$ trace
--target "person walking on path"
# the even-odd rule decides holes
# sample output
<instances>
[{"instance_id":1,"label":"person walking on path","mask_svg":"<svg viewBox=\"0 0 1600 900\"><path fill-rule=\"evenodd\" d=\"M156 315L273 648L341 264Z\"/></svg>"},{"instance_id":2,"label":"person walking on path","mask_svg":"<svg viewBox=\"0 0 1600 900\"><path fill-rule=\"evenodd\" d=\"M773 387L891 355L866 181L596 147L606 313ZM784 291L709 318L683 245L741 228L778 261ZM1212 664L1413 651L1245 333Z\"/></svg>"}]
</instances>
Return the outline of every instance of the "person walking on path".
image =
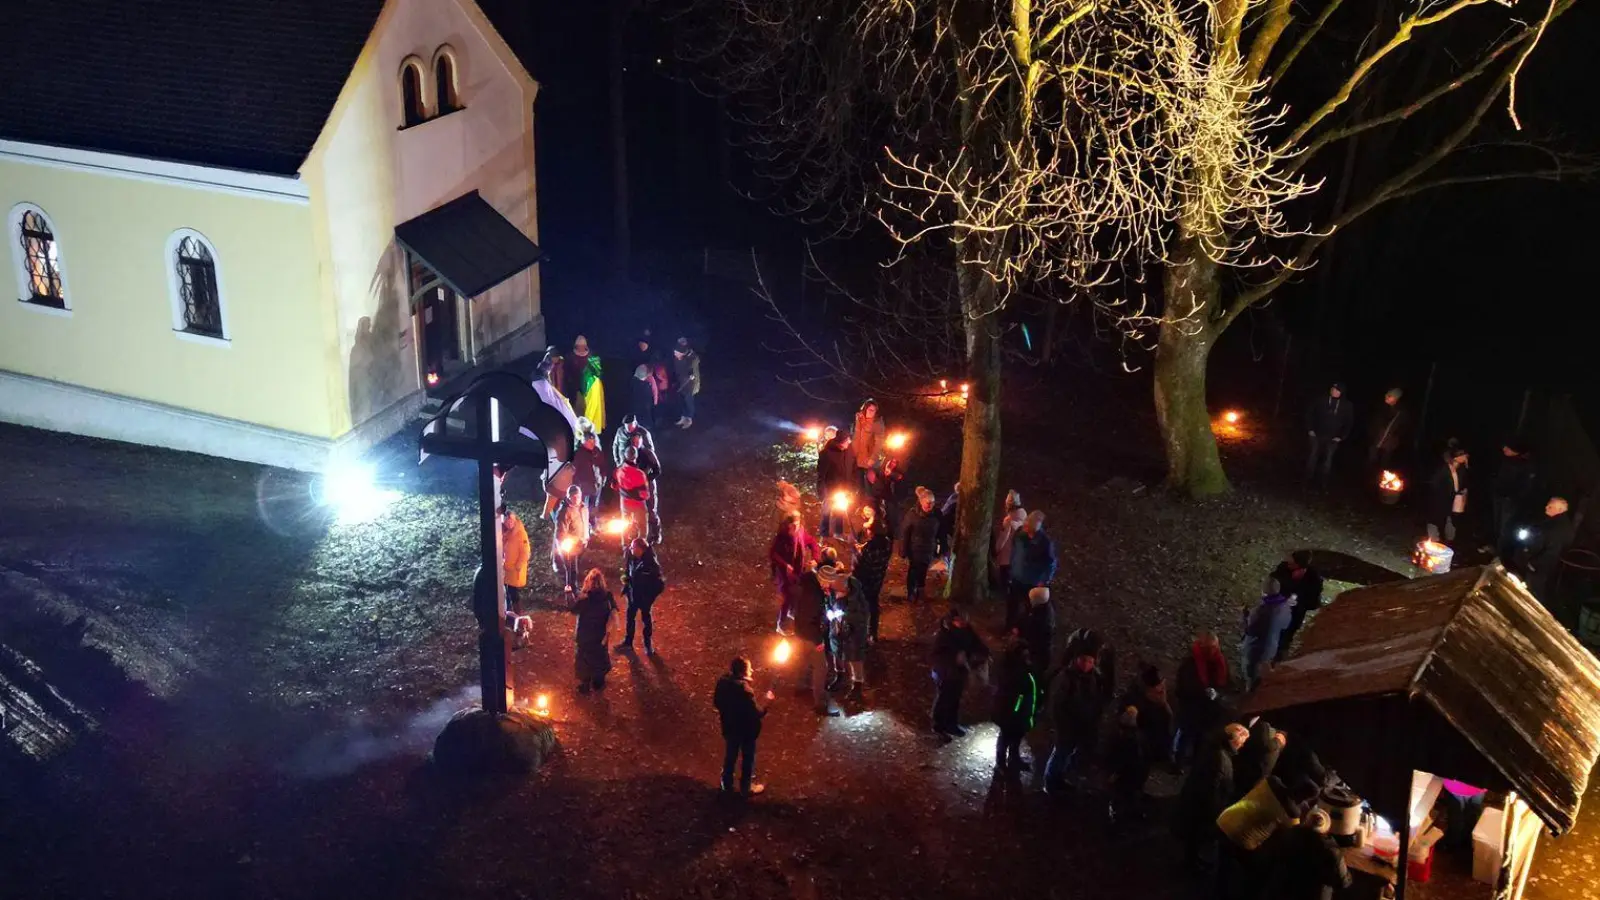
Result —
<instances>
[{"instance_id":1,"label":"person walking on path","mask_svg":"<svg viewBox=\"0 0 1600 900\"><path fill-rule=\"evenodd\" d=\"M1392 388L1384 394L1383 401L1372 417L1368 431L1368 466L1387 469L1392 465L1396 451L1404 444L1410 426L1410 413L1402 403L1403 391L1399 388Z\"/></svg>"},{"instance_id":2,"label":"person walking on path","mask_svg":"<svg viewBox=\"0 0 1600 900\"><path fill-rule=\"evenodd\" d=\"M739 792L747 798L762 793L766 786L753 781L757 743L768 709L757 704L753 682L753 668L749 660L741 657L733 659L728 673L720 677L714 690L713 705L719 715L725 750L720 786L724 794L734 791L733 777L736 764L740 766ZM775 697L769 689L764 698L770 703Z\"/></svg>"},{"instance_id":3,"label":"person walking on path","mask_svg":"<svg viewBox=\"0 0 1600 900\"><path fill-rule=\"evenodd\" d=\"M906 588L907 601L913 603L921 599L926 585L927 574L936 554L939 519L934 510L934 495L926 487L917 487L916 492L917 502L901 525L901 554L908 562Z\"/></svg>"},{"instance_id":4,"label":"person walking on path","mask_svg":"<svg viewBox=\"0 0 1600 900\"><path fill-rule=\"evenodd\" d=\"M830 629L827 617L827 590L817 568L813 567L801 575L796 589L793 608L794 636L801 646L803 658L802 664L808 667L811 697L814 710L819 716L836 717L840 713L831 707L827 691L831 667L828 662Z\"/></svg>"},{"instance_id":5,"label":"person walking on path","mask_svg":"<svg viewBox=\"0 0 1600 900\"><path fill-rule=\"evenodd\" d=\"M592 523L588 507L580 487L575 484L569 487L564 498L558 505L551 516L553 521L551 551L552 567L562 580L565 592L569 594L575 591L578 585L580 562L592 536Z\"/></svg>"},{"instance_id":6,"label":"person walking on path","mask_svg":"<svg viewBox=\"0 0 1600 900\"><path fill-rule=\"evenodd\" d=\"M1100 660L1104 646L1098 635L1089 630L1080 630L1069 640L1064 664L1051 677L1046 695L1047 708L1055 733L1055 742L1046 764L1045 785L1047 792L1066 789L1068 775L1089 762L1097 747L1100 721L1112 693L1112 673L1102 671Z\"/></svg>"},{"instance_id":7,"label":"person walking on path","mask_svg":"<svg viewBox=\"0 0 1600 900\"><path fill-rule=\"evenodd\" d=\"M1044 530L1044 513L1036 509L1028 515L1021 530L1014 535L1010 563L1010 586L1007 598L1006 627L1017 627L1025 616L1029 607L1029 594L1035 587L1048 587L1055 576L1058 564L1056 549L1052 539Z\"/></svg>"},{"instance_id":8,"label":"person walking on path","mask_svg":"<svg viewBox=\"0 0 1600 900\"><path fill-rule=\"evenodd\" d=\"M609 628L617 606L614 596L608 589L604 575L599 568L591 568L584 577L582 593L571 610L577 617L575 636L575 671L578 682L578 692L584 694L604 688L606 675L612 667L608 643Z\"/></svg>"},{"instance_id":9,"label":"person walking on path","mask_svg":"<svg viewBox=\"0 0 1600 900\"><path fill-rule=\"evenodd\" d=\"M872 507L863 505L858 512L860 524L858 532L857 558L854 571L857 579L860 583L868 609L867 641L870 645L876 643L879 637L879 624L881 612L881 593L893 552L892 541L886 528L878 522Z\"/></svg>"},{"instance_id":10,"label":"person walking on path","mask_svg":"<svg viewBox=\"0 0 1600 900\"><path fill-rule=\"evenodd\" d=\"M1049 587L1035 587L1028 593L1028 609L1015 630L1020 640L1027 645L1034 675L1041 680L1045 676L1053 651L1052 646L1056 623L1056 616Z\"/></svg>"},{"instance_id":11,"label":"person walking on path","mask_svg":"<svg viewBox=\"0 0 1600 900\"><path fill-rule=\"evenodd\" d=\"M1021 743L1034 725L1040 699L1040 688L1030 660L1031 652L1027 644L1017 641L1006 649L999 664L995 680L992 719L999 728L996 746L996 771L1014 776L1030 770L1030 764L1022 758Z\"/></svg>"},{"instance_id":12,"label":"person walking on path","mask_svg":"<svg viewBox=\"0 0 1600 900\"><path fill-rule=\"evenodd\" d=\"M571 462L574 472L572 484L580 487L590 512L591 523L595 522L602 492L613 476L614 466L607 454L600 446L596 432L590 431L583 434L579 445L574 449Z\"/></svg>"},{"instance_id":13,"label":"person walking on path","mask_svg":"<svg viewBox=\"0 0 1600 900\"><path fill-rule=\"evenodd\" d=\"M661 567L654 549L642 538L634 538L631 543L623 579L623 591L627 601L625 633L620 649L631 652L633 647L636 618L642 621L643 646L647 655L655 656L652 609L654 603L665 590L666 585Z\"/></svg>"},{"instance_id":14,"label":"person walking on path","mask_svg":"<svg viewBox=\"0 0 1600 900\"><path fill-rule=\"evenodd\" d=\"M769 565L779 600L777 631L786 635L785 621L793 617L795 599L802 577L820 558L820 548L816 539L805 530L799 513L791 513L785 516L769 547Z\"/></svg>"},{"instance_id":15,"label":"person walking on path","mask_svg":"<svg viewBox=\"0 0 1600 900\"><path fill-rule=\"evenodd\" d=\"M696 410L696 399L701 387L701 371L700 358L690 344L686 337L680 337L673 351L674 361L674 372L682 413L676 424L679 428L686 429L692 426Z\"/></svg>"},{"instance_id":16,"label":"person walking on path","mask_svg":"<svg viewBox=\"0 0 1600 900\"><path fill-rule=\"evenodd\" d=\"M947 739L965 736L966 730L959 724L961 699L974 668L983 665L988 659L990 651L958 607L952 607L942 619L934 641L932 653L932 674L937 688L931 714L933 731Z\"/></svg>"},{"instance_id":17,"label":"person walking on path","mask_svg":"<svg viewBox=\"0 0 1600 900\"><path fill-rule=\"evenodd\" d=\"M631 537L647 537L650 533L650 512L652 497L652 480L640 463L640 448L630 447L624 451L623 463L615 472L615 481L620 501L620 513L629 523L627 534Z\"/></svg>"},{"instance_id":18,"label":"person walking on path","mask_svg":"<svg viewBox=\"0 0 1600 900\"><path fill-rule=\"evenodd\" d=\"M869 398L860 407L854 419L850 437L853 445L854 475L859 490L864 498L870 492L871 484L866 473L877 470L885 448L886 428L879 414L877 401Z\"/></svg>"},{"instance_id":19,"label":"person walking on path","mask_svg":"<svg viewBox=\"0 0 1600 900\"><path fill-rule=\"evenodd\" d=\"M1350 402L1343 398L1343 383L1334 383L1326 396L1313 402L1307 410L1306 421L1309 437L1309 451L1305 471L1305 481L1325 487L1332 469L1336 452L1350 433L1355 413Z\"/></svg>"},{"instance_id":20,"label":"person walking on path","mask_svg":"<svg viewBox=\"0 0 1600 900\"><path fill-rule=\"evenodd\" d=\"M817 491L821 504L821 516L819 532L822 537L839 537L849 533L848 511L835 510L834 497L836 493L854 493L856 486L850 452L851 436L830 426L824 432L825 442L819 450L817 458Z\"/></svg>"},{"instance_id":21,"label":"person walking on path","mask_svg":"<svg viewBox=\"0 0 1600 900\"><path fill-rule=\"evenodd\" d=\"M870 613L864 589L858 578L848 571L836 570L829 573L827 586L831 608L837 611L837 619L834 623L835 656L839 672L850 681L846 695L849 699L860 700L865 686L865 670L864 665L869 636Z\"/></svg>"},{"instance_id":22,"label":"person walking on path","mask_svg":"<svg viewBox=\"0 0 1600 900\"><path fill-rule=\"evenodd\" d=\"M622 465L624 451L632 444L632 439L636 434L642 439L639 445L655 454L656 448L652 434L642 418L632 415L624 416L621 425L614 434L611 450L613 465Z\"/></svg>"},{"instance_id":23,"label":"person walking on path","mask_svg":"<svg viewBox=\"0 0 1600 900\"><path fill-rule=\"evenodd\" d=\"M1010 564L1014 547L1014 537L1022 529L1027 517L1027 511L1019 506L1007 510L995 528L991 555L990 576L991 587L998 591L1009 589Z\"/></svg>"}]
</instances>

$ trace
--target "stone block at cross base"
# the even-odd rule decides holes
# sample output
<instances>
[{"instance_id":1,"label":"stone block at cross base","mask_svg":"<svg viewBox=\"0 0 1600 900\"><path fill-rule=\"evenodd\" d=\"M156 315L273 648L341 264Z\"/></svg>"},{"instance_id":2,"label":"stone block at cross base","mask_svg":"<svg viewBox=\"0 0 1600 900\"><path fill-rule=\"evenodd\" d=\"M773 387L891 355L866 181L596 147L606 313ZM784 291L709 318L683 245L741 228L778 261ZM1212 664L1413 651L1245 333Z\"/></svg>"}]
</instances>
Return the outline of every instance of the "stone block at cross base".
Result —
<instances>
[{"instance_id":1,"label":"stone block at cross base","mask_svg":"<svg viewBox=\"0 0 1600 900\"><path fill-rule=\"evenodd\" d=\"M437 738L431 756L433 764L442 771L459 775L525 775L537 770L557 749L557 740L553 727L544 719L515 710L499 715L477 708L469 708L454 715Z\"/></svg>"}]
</instances>

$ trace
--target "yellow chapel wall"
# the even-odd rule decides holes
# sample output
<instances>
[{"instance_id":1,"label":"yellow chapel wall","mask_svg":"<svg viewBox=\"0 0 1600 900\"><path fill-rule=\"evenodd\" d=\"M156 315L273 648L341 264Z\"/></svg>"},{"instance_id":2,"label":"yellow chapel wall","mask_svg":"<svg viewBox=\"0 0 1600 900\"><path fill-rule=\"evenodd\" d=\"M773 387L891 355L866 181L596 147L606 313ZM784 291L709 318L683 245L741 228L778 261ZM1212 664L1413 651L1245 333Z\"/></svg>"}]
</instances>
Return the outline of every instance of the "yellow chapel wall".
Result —
<instances>
[{"instance_id":1,"label":"yellow chapel wall","mask_svg":"<svg viewBox=\"0 0 1600 900\"><path fill-rule=\"evenodd\" d=\"M48 314L17 301L13 254L0 255L0 370L325 439L340 434L328 368L337 361L318 270L309 203L242 195L151 180L0 159L0 213L24 201L44 209L55 229L70 315ZM226 347L186 340L174 331L166 258L167 241L174 231L186 228L201 233L215 249L228 341Z\"/></svg>"}]
</instances>

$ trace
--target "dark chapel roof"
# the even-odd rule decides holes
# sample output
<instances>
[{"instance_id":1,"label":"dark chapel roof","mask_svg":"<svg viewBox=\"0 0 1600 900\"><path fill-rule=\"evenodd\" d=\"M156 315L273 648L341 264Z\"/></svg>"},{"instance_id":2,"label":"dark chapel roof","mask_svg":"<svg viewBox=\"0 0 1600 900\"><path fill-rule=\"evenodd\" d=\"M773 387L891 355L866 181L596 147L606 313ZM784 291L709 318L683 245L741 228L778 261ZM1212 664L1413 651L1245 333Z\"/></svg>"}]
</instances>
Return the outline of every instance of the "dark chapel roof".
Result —
<instances>
[{"instance_id":1,"label":"dark chapel roof","mask_svg":"<svg viewBox=\"0 0 1600 900\"><path fill-rule=\"evenodd\" d=\"M0 0L0 34L5 36L6 52L0 55L0 81L6 96L0 104L0 139L28 142L281 175L296 174L316 141L385 3L381 0Z\"/></svg>"}]
</instances>

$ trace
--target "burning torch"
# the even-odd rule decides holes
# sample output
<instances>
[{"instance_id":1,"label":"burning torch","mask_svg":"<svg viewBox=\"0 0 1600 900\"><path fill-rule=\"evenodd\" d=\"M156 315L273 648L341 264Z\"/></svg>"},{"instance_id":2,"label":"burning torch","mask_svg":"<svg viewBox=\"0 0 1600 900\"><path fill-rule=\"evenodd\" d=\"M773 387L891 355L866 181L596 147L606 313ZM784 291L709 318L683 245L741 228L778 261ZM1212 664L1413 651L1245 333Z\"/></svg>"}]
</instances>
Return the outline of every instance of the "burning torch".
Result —
<instances>
[{"instance_id":1,"label":"burning torch","mask_svg":"<svg viewBox=\"0 0 1600 900\"><path fill-rule=\"evenodd\" d=\"M896 452L900 451L905 448L911 436L906 432L902 431L897 431L889 434L885 439L885 445L886 449Z\"/></svg>"}]
</instances>

